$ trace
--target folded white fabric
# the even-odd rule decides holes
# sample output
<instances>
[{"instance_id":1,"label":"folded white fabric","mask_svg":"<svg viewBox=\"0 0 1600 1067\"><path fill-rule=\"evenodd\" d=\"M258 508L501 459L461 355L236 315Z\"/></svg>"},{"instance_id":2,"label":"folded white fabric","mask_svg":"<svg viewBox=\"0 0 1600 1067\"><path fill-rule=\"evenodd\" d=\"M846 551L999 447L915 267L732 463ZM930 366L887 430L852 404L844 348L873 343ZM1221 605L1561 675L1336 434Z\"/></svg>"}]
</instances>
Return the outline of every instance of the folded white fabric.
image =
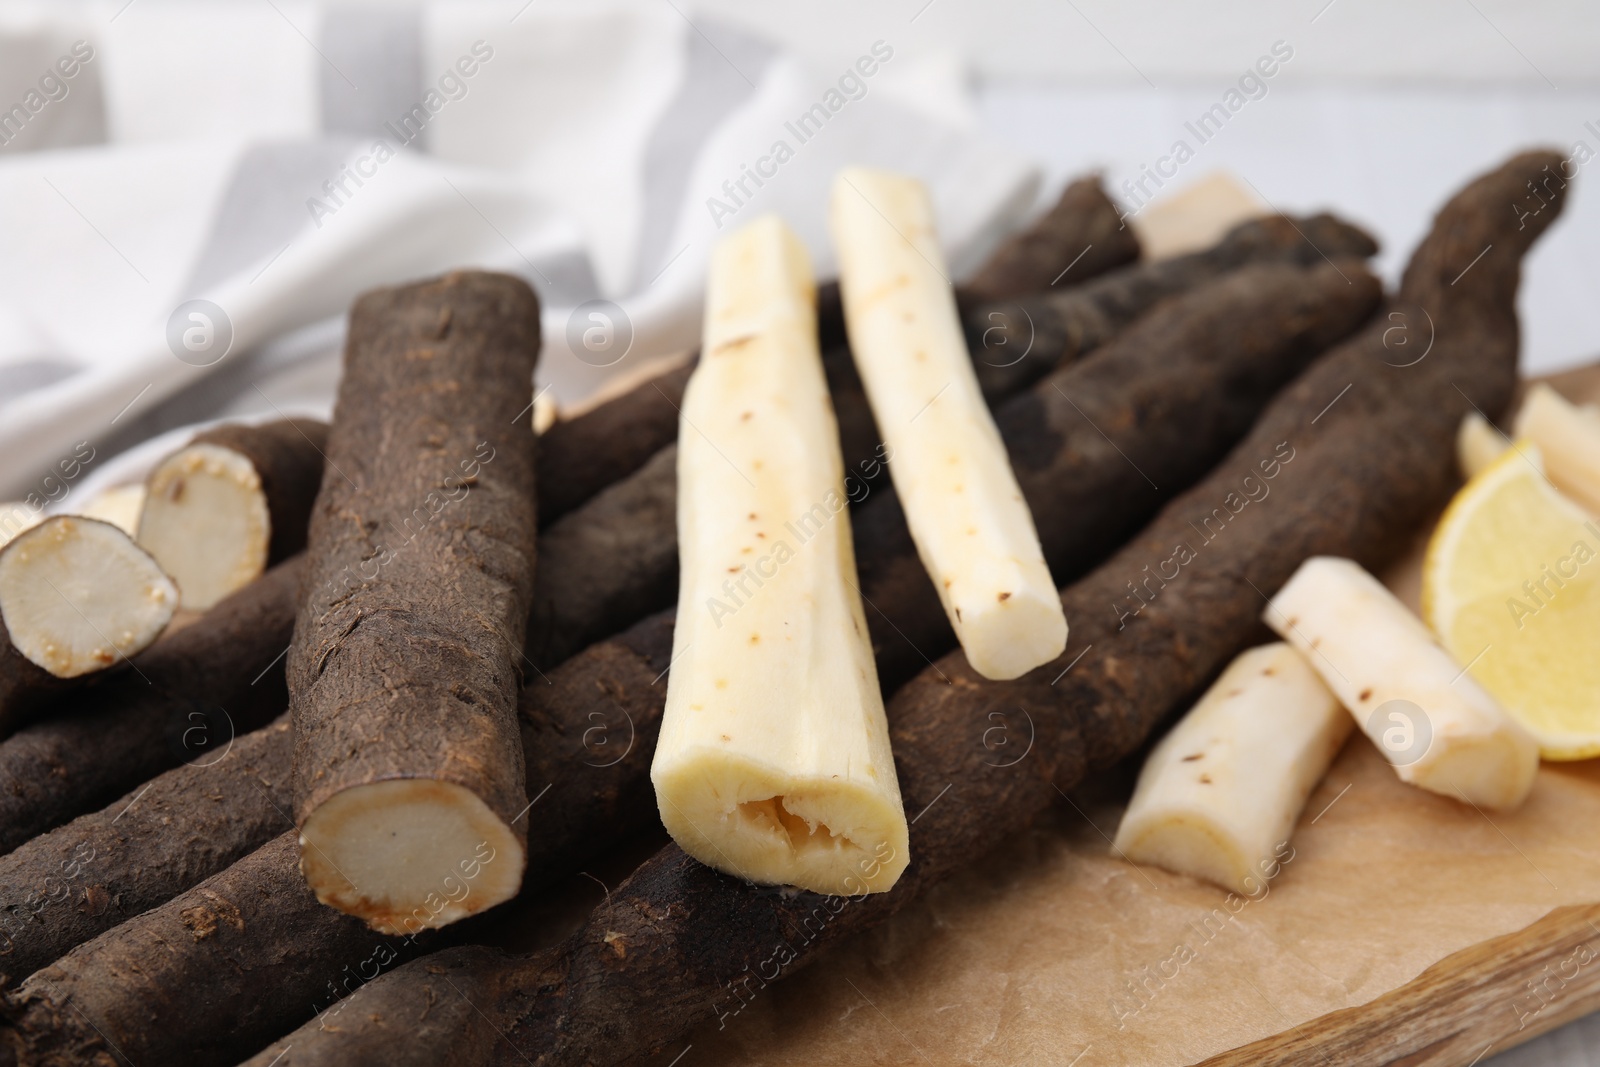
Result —
<instances>
[{"instance_id":1,"label":"folded white fabric","mask_svg":"<svg viewBox=\"0 0 1600 1067\"><path fill-rule=\"evenodd\" d=\"M731 25L684 18L672 4L449 4L397 9L118 1L81 7L7 6L0 13L0 498L17 496L82 440L103 458L174 426L220 416L327 412L333 394L344 311L361 290L465 266L512 271L536 286L545 307L541 379L562 402L582 398L605 378L696 343L704 266L718 232L776 210L806 242L821 273L833 272L825 225L826 189L838 167L860 163L913 173L930 186L953 265L968 268L1036 199L1038 173L1030 162L972 132L956 67L914 63L896 51L892 26L837 69L816 69Z\"/></svg>"}]
</instances>

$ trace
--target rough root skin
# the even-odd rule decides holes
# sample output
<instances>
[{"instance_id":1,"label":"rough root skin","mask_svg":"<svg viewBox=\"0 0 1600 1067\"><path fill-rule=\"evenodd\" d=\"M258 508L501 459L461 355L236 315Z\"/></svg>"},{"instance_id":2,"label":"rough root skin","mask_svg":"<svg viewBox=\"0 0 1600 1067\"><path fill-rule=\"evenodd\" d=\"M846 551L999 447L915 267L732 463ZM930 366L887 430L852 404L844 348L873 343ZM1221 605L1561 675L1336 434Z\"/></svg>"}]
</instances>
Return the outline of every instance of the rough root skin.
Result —
<instances>
[{"instance_id":1,"label":"rough root skin","mask_svg":"<svg viewBox=\"0 0 1600 1067\"><path fill-rule=\"evenodd\" d=\"M526 822L513 823L526 802L515 708L524 633L532 594L535 531L533 458L521 418L539 348L538 301L526 284L510 276L465 272L363 296L352 311L343 377L328 445L328 468L311 523L303 599L287 664L295 733L296 821L304 835L315 835L314 813L340 791L388 779L417 778L453 783L482 801L504 826L517 854L500 859L521 869ZM453 868L458 850L470 856L474 843L436 840L420 830L410 844L425 861ZM353 888L378 913L422 903L386 899L387 886L370 882ZM342 842L329 837L306 845L336 866ZM313 887L344 894L350 888L336 875L334 885Z\"/></svg>"},{"instance_id":2,"label":"rough root skin","mask_svg":"<svg viewBox=\"0 0 1600 1067\"><path fill-rule=\"evenodd\" d=\"M568 421L560 421L538 438L537 483L539 521L544 528L589 500L600 491L639 469L659 450L676 440L683 391L694 366L692 361L653 378L631 390Z\"/></svg>"},{"instance_id":3,"label":"rough root skin","mask_svg":"<svg viewBox=\"0 0 1600 1067\"><path fill-rule=\"evenodd\" d=\"M1377 251L1376 242L1365 232L1328 214L1298 219L1275 215L1241 223L1210 249L1171 259L1131 265L1072 289L1044 292L1018 299L975 305L965 310L964 321L979 380L986 396L1007 396L1102 343L1162 300L1252 262L1291 263L1310 266L1345 257L1366 259Z\"/></svg>"},{"instance_id":4,"label":"rough root skin","mask_svg":"<svg viewBox=\"0 0 1600 1067\"><path fill-rule=\"evenodd\" d=\"M213 878L81 946L33 976L0 1004L0 1058L35 1067L66 1067L86 1063L225 1065L235 1063L281 1031L285 1004L320 1013L329 1028L346 1021L336 1000L416 951L417 942L375 934L358 920L318 904L295 868L295 833L284 833ZM222 1026L194 1026L197 1019L226 1021ZM269 954L255 950L262 940L274 946Z\"/></svg>"},{"instance_id":5,"label":"rough root skin","mask_svg":"<svg viewBox=\"0 0 1600 1067\"><path fill-rule=\"evenodd\" d=\"M169 771L104 808L33 839L0 860L0 941L7 949L0 957L0 987L15 983L83 943L155 906L233 863L286 828L284 813L291 806L291 738L286 715L266 728L233 740L225 755L213 755Z\"/></svg>"},{"instance_id":6,"label":"rough root skin","mask_svg":"<svg viewBox=\"0 0 1600 1067\"><path fill-rule=\"evenodd\" d=\"M676 495L677 446L672 444L656 453L641 469L597 494L594 498L542 532L538 546L540 563L527 630L526 658L546 672L590 644L620 630L646 614L671 605L677 588Z\"/></svg>"},{"instance_id":7,"label":"rough root skin","mask_svg":"<svg viewBox=\"0 0 1600 1067\"><path fill-rule=\"evenodd\" d=\"M1003 300L1022 294L1041 292L1057 285L1069 286L1138 260L1141 246L1131 227L1125 225L1116 206L1105 193L1097 175L1069 182L1052 208L1028 228L1005 240L970 281L957 292L963 304ZM1071 252L1064 263L1063 250L1075 246L1081 250Z\"/></svg>"},{"instance_id":8,"label":"rough root skin","mask_svg":"<svg viewBox=\"0 0 1600 1067\"><path fill-rule=\"evenodd\" d=\"M60 679L35 663L15 647L2 619L0 622L0 737L6 737L24 726L55 699L72 688L74 680ZM0 843L8 836L0 829Z\"/></svg>"}]
</instances>

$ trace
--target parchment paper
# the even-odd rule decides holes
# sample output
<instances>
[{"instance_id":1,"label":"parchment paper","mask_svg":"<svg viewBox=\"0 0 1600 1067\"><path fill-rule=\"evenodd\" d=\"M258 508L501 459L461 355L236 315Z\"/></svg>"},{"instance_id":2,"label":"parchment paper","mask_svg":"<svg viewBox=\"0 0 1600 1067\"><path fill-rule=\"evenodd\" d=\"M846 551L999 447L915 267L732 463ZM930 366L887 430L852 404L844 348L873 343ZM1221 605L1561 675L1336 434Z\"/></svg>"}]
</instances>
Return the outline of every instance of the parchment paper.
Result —
<instances>
[{"instance_id":1,"label":"parchment paper","mask_svg":"<svg viewBox=\"0 0 1600 1067\"><path fill-rule=\"evenodd\" d=\"M890 1064L1061 1065L1185 1065L1394 990L1455 950L1521 929L1560 905L1600 901L1600 761L1544 765L1529 801L1515 813L1492 815L1401 783L1366 738L1357 731L1309 801L1291 841L1295 854L1263 895L1230 908L1224 891L1156 868L1134 866L1111 855L1109 843L1132 779L1127 768L1084 793L873 932L766 990L721 1029L714 1022L663 1053L658 1063L819 1067ZM1576 401L1600 401L1600 369L1590 367L1552 380ZM1415 609L1422 537L1415 553L1384 578ZM1508 1000L1503 1007L1512 1021L1529 1007Z\"/></svg>"}]
</instances>

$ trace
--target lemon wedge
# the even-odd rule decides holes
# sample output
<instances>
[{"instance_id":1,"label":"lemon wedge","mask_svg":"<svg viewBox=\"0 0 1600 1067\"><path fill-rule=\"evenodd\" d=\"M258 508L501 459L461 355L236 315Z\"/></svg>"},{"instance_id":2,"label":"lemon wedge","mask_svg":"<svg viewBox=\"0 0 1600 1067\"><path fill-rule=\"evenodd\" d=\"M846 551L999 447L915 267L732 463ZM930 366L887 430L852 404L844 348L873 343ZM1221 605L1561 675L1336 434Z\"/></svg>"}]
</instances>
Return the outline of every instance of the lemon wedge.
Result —
<instances>
[{"instance_id":1,"label":"lemon wedge","mask_svg":"<svg viewBox=\"0 0 1600 1067\"><path fill-rule=\"evenodd\" d=\"M1445 647L1537 740L1544 759L1575 760L1600 755L1600 657L1595 646L1600 635L1600 523L1549 484L1538 447L1520 440L1460 489L1443 515L1429 543L1423 566L1422 613Z\"/></svg>"}]
</instances>

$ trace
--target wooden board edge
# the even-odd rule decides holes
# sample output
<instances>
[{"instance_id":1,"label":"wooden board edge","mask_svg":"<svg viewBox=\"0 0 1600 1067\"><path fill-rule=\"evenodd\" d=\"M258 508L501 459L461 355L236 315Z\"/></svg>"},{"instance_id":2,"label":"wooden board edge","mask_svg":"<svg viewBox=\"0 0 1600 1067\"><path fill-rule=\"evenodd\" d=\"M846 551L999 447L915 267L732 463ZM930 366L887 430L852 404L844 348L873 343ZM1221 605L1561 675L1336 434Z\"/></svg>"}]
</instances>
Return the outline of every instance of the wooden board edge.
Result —
<instances>
[{"instance_id":1,"label":"wooden board edge","mask_svg":"<svg viewBox=\"0 0 1600 1067\"><path fill-rule=\"evenodd\" d=\"M1383 1064L1392 1067L1466 1067L1493 1052L1501 1052L1600 1008L1600 903L1559 907L1526 928L1464 948L1429 967L1410 982L1366 1004L1332 1012L1285 1031L1204 1060L1196 1067L1241 1067L1304 1062Z\"/></svg>"}]
</instances>

